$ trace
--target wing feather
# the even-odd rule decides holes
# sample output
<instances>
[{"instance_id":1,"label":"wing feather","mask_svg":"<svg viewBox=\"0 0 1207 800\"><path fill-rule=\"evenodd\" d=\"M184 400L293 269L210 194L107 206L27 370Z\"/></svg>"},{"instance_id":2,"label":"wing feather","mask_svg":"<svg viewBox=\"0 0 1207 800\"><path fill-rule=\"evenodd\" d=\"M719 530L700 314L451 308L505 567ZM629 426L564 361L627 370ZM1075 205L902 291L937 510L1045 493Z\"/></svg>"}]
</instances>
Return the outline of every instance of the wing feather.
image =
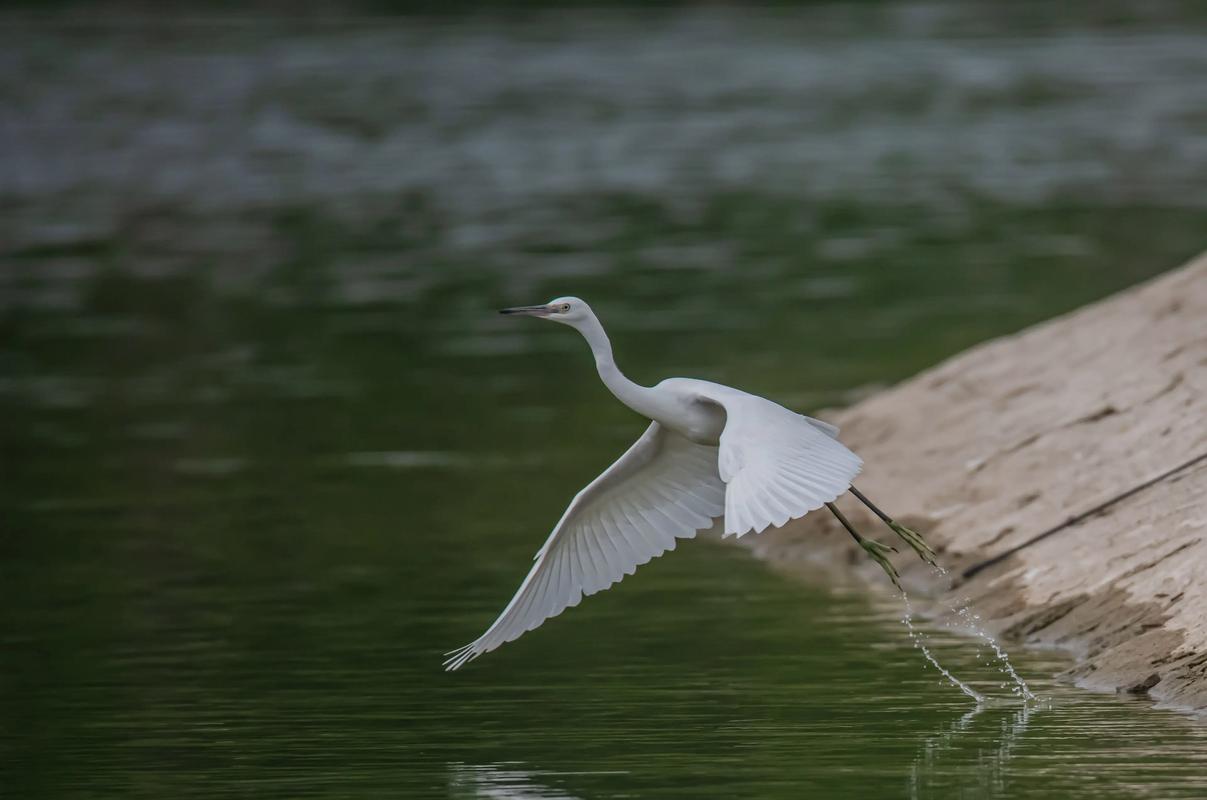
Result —
<instances>
[{"instance_id":1,"label":"wing feather","mask_svg":"<svg viewBox=\"0 0 1207 800\"><path fill-rule=\"evenodd\" d=\"M718 470L718 448L691 442L654 422L628 451L585 489L578 493L538 553L531 570L499 617L477 640L448 654L446 669L453 670L540 625L545 620L634 573L637 567L676 547L677 538L692 538L724 513L726 491Z\"/></svg>"},{"instance_id":2,"label":"wing feather","mask_svg":"<svg viewBox=\"0 0 1207 800\"><path fill-rule=\"evenodd\" d=\"M726 415L725 426L721 434L718 461L719 472L725 484L725 535L740 536L752 531L760 532L770 526L779 527L833 500L846 491L861 468L862 461L836 439L838 429L831 425L793 412L769 400L715 384L697 382L700 400L722 406Z\"/></svg>"}]
</instances>

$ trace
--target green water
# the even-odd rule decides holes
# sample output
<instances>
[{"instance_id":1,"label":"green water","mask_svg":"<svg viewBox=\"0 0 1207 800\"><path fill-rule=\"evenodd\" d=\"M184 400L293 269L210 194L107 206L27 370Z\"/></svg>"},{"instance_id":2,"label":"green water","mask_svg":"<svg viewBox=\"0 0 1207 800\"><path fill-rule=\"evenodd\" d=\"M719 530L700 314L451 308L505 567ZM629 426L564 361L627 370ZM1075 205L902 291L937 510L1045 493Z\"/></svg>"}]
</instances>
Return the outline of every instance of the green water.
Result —
<instances>
[{"instance_id":1,"label":"green water","mask_svg":"<svg viewBox=\"0 0 1207 800\"><path fill-rule=\"evenodd\" d=\"M1054 681L1064 661L1017 650L1014 664L1046 702L1024 711L985 652L943 630L927 633L939 661L995 700L979 711L924 663L901 625L899 601L863 588L780 576L732 546L698 540L455 675L440 671L441 654L476 637L507 601L565 503L636 437L644 425L599 387L582 342L561 326L497 317L492 309L572 293L588 298L609 327L621 366L642 383L680 374L733 383L804 411L846 403L975 343L1069 310L1180 263L1203 246L1206 158L1190 144L1201 120L1207 47L1177 19L1067 19L1040 14L984 27L955 6L888 5L849 16L832 8L760 18L719 11L643 18L615 16L297 26L193 19L163 28L12 23L0 28L6 152L0 229L0 795L16 797L786 797L1200 797L1207 793L1207 727L1144 702L1086 693Z\"/></svg>"}]
</instances>

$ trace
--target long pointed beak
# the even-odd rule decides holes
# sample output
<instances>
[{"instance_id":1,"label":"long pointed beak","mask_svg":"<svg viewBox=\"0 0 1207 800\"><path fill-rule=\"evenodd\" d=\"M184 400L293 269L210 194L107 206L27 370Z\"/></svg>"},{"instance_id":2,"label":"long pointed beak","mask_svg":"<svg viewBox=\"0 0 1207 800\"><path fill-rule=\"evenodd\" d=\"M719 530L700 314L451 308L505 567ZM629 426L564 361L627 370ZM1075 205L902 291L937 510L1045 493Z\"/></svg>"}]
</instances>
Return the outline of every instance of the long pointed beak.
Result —
<instances>
[{"instance_id":1,"label":"long pointed beak","mask_svg":"<svg viewBox=\"0 0 1207 800\"><path fill-rule=\"evenodd\" d=\"M542 316L547 316L552 313L548 305L535 305L531 306L523 306L500 309L499 313L506 315L519 315Z\"/></svg>"}]
</instances>

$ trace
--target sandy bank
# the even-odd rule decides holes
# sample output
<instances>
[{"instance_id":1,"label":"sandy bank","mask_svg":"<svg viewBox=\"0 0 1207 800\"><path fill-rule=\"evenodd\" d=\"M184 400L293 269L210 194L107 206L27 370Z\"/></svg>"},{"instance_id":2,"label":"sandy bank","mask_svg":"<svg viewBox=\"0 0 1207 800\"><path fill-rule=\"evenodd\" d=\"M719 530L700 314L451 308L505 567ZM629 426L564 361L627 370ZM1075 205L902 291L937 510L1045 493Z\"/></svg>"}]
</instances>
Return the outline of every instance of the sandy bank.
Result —
<instances>
[{"instance_id":1,"label":"sandy bank","mask_svg":"<svg viewBox=\"0 0 1207 800\"><path fill-rule=\"evenodd\" d=\"M1207 458L1037 541L1035 537L1207 452L1207 258L1206 254L1182 268L1084 309L973 349L829 418L842 427L842 438L863 456L867 466L857 485L890 513L925 532L954 578L950 587L906 552L895 557L907 588L969 597L992 629L1017 642L1068 649L1078 660L1069 677L1089 688L1145 693L1170 704L1207 709ZM784 563L797 560L852 565L876 581L884 578L877 567L855 550L828 514L816 513L783 529L742 540L762 557ZM840 505L868 532L888 543L893 537L847 496Z\"/></svg>"}]
</instances>

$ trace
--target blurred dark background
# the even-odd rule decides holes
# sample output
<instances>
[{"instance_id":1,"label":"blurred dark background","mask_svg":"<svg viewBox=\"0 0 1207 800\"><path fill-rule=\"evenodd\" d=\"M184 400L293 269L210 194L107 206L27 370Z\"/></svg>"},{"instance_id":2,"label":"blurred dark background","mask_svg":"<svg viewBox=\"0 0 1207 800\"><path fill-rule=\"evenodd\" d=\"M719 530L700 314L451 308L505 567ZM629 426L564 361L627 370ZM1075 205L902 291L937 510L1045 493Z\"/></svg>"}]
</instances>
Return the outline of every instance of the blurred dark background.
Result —
<instances>
[{"instance_id":1,"label":"blurred dark background","mask_svg":"<svg viewBox=\"0 0 1207 800\"><path fill-rule=\"evenodd\" d=\"M1207 230L1207 6L1190 2L1023 3L623 4L466 3L153 4L19 3L0 10L0 689L1 785L18 796L215 793L339 794L340 776L365 793L442 794L467 763L523 762L575 770L574 731L597 743L592 763L622 770L658 755L667 785L707 767L724 772L729 736L798 735L825 720L811 718L750 735L717 733L752 707L739 689L703 724L670 715L672 695L633 693L740 653L842 652L842 642L868 636L857 608L822 643L798 641L832 600L783 587L735 553L676 556L490 658L490 669L444 679L438 654L474 637L506 600L565 501L635 438L641 425L599 387L582 344L565 330L497 317L492 309L574 293L589 300L609 327L621 365L641 383L681 374L733 383L804 411L847 403L989 337L1009 333L1172 268L1203 249ZM835 757L818 785L871 797L897 785L897 752L871 729L848 752L888 746L883 774ZM782 710L835 666L782 660L740 664ZM616 709L647 720L648 754L605 723ZM707 606L711 637L697 638L702 586L763 604ZM757 784L784 764L771 758L744 788L793 796L793 782ZM851 655L849 680L906 680ZM926 728L947 712L939 699L907 717ZM591 679L572 660L601 642ZM629 786L579 778L609 797Z\"/></svg>"}]
</instances>

